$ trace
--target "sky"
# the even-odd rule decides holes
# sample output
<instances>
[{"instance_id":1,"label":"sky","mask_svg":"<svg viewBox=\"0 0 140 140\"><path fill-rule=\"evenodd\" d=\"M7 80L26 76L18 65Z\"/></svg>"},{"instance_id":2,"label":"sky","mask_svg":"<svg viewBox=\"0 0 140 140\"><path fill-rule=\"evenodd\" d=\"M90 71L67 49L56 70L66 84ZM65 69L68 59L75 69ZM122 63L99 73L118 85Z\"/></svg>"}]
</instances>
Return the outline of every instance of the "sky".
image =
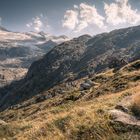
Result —
<instances>
[{"instance_id":1,"label":"sky","mask_svg":"<svg viewBox=\"0 0 140 140\"><path fill-rule=\"evenodd\" d=\"M38 32L43 31L52 34L56 35L60 35L64 34L70 36L76 36L84 34L89 34L93 35L98 34L103 32L107 32L115 29L138 25L140 24L140 0L0 0L0 25L12 31L21 31L19 32L33 31Z\"/></svg>"}]
</instances>

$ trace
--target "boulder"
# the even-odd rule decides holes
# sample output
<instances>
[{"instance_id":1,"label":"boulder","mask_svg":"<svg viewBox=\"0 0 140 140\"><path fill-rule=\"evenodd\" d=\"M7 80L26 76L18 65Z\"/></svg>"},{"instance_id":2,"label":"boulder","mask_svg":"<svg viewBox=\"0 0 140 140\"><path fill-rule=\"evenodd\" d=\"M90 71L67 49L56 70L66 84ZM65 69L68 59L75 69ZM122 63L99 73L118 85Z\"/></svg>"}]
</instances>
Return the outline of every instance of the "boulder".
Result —
<instances>
[{"instance_id":1,"label":"boulder","mask_svg":"<svg viewBox=\"0 0 140 140\"><path fill-rule=\"evenodd\" d=\"M140 95L139 94L136 94L126 97L120 102L116 105L115 109L111 110L109 113L111 117L112 121L113 124L118 123L120 124L122 129L126 128L126 130L134 130L138 131L136 130L140 131L140 121L138 117L131 113L132 112L131 107L134 100L133 100L136 95Z\"/></svg>"},{"instance_id":2,"label":"boulder","mask_svg":"<svg viewBox=\"0 0 140 140\"><path fill-rule=\"evenodd\" d=\"M93 81L89 80L91 79L86 79L85 82L86 83L92 86L94 85Z\"/></svg>"},{"instance_id":3,"label":"boulder","mask_svg":"<svg viewBox=\"0 0 140 140\"><path fill-rule=\"evenodd\" d=\"M84 90L89 90L94 84L90 79L86 79L85 82L80 85L80 89L81 91Z\"/></svg>"},{"instance_id":4,"label":"boulder","mask_svg":"<svg viewBox=\"0 0 140 140\"><path fill-rule=\"evenodd\" d=\"M80 86L80 90L87 90L91 88L91 85L87 83L82 83Z\"/></svg>"},{"instance_id":5,"label":"boulder","mask_svg":"<svg viewBox=\"0 0 140 140\"><path fill-rule=\"evenodd\" d=\"M37 103L42 102L53 97L51 96L53 95L49 94L47 95L43 95L36 98L35 102Z\"/></svg>"},{"instance_id":6,"label":"boulder","mask_svg":"<svg viewBox=\"0 0 140 140\"><path fill-rule=\"evenodd\" d=\"M140 120L139 120L135 117L120 110L115 109L110 111L110 115L113 121L113 123L119 123L121 126L129 128L132 130L132 129L135 130L135 129L140 131Z\"/></svg>"}]
</instances>

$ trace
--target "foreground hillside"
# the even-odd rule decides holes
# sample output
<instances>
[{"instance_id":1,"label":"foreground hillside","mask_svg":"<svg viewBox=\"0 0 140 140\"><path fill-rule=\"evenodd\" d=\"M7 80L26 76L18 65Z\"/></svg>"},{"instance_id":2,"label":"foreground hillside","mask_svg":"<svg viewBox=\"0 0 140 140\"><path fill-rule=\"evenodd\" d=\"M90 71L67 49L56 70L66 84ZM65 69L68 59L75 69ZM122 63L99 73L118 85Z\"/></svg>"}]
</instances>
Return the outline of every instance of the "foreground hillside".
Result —
<instances>
[{"instance_id":1,"label":"foreground hillside","mask_svg":"<svg viewBox=\"0 0 140 140\"><path fill-rule=\"evenodd\" d=\"M4 111L0 113L0 138L10 140L64 140L68 139L73 140L101 140L105 139L109 140L113 139L114 140L118 139L123 140L140 140L140 91L140 60L138 60L125 66L118 70L111 69L101 73L88 76L82 78L78 80L64 82L54 87L47 91L43 91L40 95L34 96L34 97L19 104L10 107Z\"/></svg>"}]
</instances>

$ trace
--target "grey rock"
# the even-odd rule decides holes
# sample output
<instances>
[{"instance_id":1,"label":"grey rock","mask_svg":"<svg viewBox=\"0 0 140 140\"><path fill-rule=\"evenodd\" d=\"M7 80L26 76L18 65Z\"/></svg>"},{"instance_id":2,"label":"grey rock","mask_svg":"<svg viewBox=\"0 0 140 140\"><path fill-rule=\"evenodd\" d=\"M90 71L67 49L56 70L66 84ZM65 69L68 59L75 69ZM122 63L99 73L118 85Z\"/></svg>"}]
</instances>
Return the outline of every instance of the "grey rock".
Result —
<instances>
[{"instance_id":1,"label":"grey rock","mask_svg":"<svg viewBox=\"0 0 140 140\"><path fill-rule=\"evenodd\" d=\"M87 83L82 83L80 86L80 90L87 90L91 88L93 86Z\"/></svg>"},{"instance_id":2,"label":"grey rock","mask_svg":"<svg viewBox=\"0 0 140 140\"><path fill-rule=\"evenodd\" d=\"M135 127L136 126L140 128L140 120L139 120L133 116L131 115L116 109L114 110L112 110L109 112L112 118L115 122L119 122L124 124L125 125L130 125Z\"/></svg>"},{"instance_id":3,"label":"grey rock","mask_svg":"<svg viewBox=\"0 0 140 140\"><path fill-rule=\"evenodd\" d=\"M1 120L0 121L0 126L3 125L7 125L7 123L5 121Z\"/></svg>"}]
</instances>

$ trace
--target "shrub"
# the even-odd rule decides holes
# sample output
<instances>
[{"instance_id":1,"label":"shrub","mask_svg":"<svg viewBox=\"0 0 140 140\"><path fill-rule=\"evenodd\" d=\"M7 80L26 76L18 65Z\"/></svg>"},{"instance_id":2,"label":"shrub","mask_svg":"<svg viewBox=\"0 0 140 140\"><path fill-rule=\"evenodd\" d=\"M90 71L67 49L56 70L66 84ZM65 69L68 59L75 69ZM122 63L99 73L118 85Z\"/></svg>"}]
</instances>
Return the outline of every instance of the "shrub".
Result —
<instances>
[{"instance_id":1,"label":"shrub","mask_svg":"<svg viewBox=\"0 0 140 140\"><path fill-rule=\"evenodd\" d=\"M61 131L65 133L68 128L69 123L71 118L70 116L65 116L67 117L56 119L58 120L55 120L54 124L56 125L54 126L58 126L56 127L61 130Z\"/></svg>"}]
</instances>

